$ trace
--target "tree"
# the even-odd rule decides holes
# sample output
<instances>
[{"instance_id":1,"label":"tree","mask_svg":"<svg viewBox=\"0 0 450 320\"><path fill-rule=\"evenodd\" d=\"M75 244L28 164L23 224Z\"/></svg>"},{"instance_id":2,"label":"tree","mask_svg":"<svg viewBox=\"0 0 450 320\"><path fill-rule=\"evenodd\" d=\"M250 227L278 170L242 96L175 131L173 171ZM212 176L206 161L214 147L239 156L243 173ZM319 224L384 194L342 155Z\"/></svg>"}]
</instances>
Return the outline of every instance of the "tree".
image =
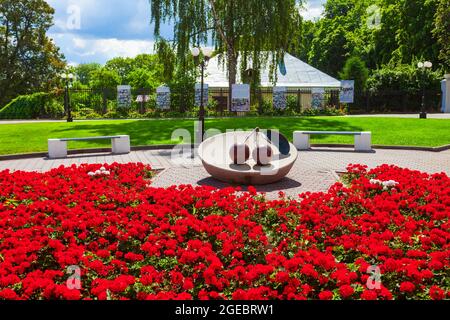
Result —
<instances>
[{"instance_id":1,"label":"tree","mask_svg":"<svg viewBox=\"0 0 450 320\"><path fill-rule=\"evenodd\" d=\"M161 83L154 71L151 71L147 69L141 68L135 68L127 77L127 84L134 88L147 88L156 89Z\"/></svg>"},{"instance_id":2,"label":"tree","mask_svg":"<svg viewBox=\"0 0 450 320\"><path fill-rule=\"evenodd\" d=\"M369 76L369 71L364 62L361 58L357 57L350 57L346 62L342 71L339 75L341 79L346 80L355 80L355 92L362 93L366 88L367 81Z\"/></svg>"},{"instance_id":3,"label":"tree","mask_svg":"<svg viewBox=\"0 0 450 320\"><path fill-rule=\"evenodd\" d=\"M298 32L295 36L297 41L291 43L291 48L290 46L289 52L293 55L302 60L309 63L309 54L315 35L316 28L316 24L312 21L304 21L299 25Z\"/></svg>"},{"instance_id":4,"label":"tree","mask_svg":"<svg viewBox=\"0 0 450 320\"><path fill-rule=\"evenodd\" d=\"M74 70L76 77L77 81L84 85L88 85L90 83L91 79L90 77L92 72L97 70L101 68L101 65L97 63L88 63L84 64L81 64L75 67Z\"/></svg>"},{"instance_id":5,"label":"tree","mask_svg":"<svg viewBox=\"0 0 450 320\"><path fill-rule=\"evenodd\" d=\"M132 59L130 58L117 57L110 60L106 62L105 68L108 70L113 71L120 77L120 83L125 85L125 81L127 76L132 70Z\"/></svg>"},{"instance_id":6,"label":"tree","mask_svg":"<svg viewBox=\"0 0 450 320\"><path fill-rule=\"evenodd\" d=\"M446 70L450 72L450 6L447 0L441 0L438 7L435 18L435 27L433 32L435 36L440 47L440 51L439 58L441 59L448 69Z\"/></svg>"},{"instance_id":7,"label":"tree","mask_svg":"<svg viewBox=\"0 0 450 320\"><path fill-rule=\"evenodd\" d=\"M162 82L163 74L163 67L159 60L157 55L141 54L133 58L124 58L120 57L114 58L106 62L105 69L112 71L119 75L121 84L131 84L130 81L134 83L134 84L141 83L141 85L145 84L142 79L147 76L153 79L151 82ZM146 86L137 86L143 88L149 86L145 85ZM135 80L136 76L141 80ZM144 76L143 70L146 71Z\"/></svg>"},{"instance_id":8,"label":"tree","mask_svg":"<svg viewBox=\"0 0 450 320\"><path fill-rule=\"evenodd\" d=\"M366 11L369 5L370 1L366 0L330 0L325 3L324 17L316 23L314 38L311 43L311 48L309 54L309 61L312 65L333 76L337 76L342 69L347 58L355 55L360 56L364 59L370 54L371 48L369 39L371 32L366 28L367 15Z\"/></svg>"},{"instance_id":9,"label":"tree","mask_svg":"<svg viewBox=\"0 0 450 320\"><path fill-rule=\"evenodd\" d=\"M42 90L47 91L58 83L58 75L65 67L64 57L52 41L47 37L46 33L53 23L54 10L43 0L0 0L0 105L4 104L18 95Z\"/></svg>"},{"instance_id":10,"label":"tree","mask_svg":"<svg viewBox=\"0 0 450 320\"><path fill-rule=\"evenodd\" d=\"M338 72L342 69L346 57L350 55L350 51L348 48L347 32L344 27L335 21L326 20L322 20L319 24L317 32L313 41L312 40L312 45L308 60L313 66L333 76L337 76Z\"/></svg>"},{"instance_id":11,"label":"tree","mask_svg":"<svg viewBox=\"0 0 450 320\"><path fill-rule=\"evenodd\" d=\"M439 49L436 41L433 37L433 33L435 17L439 0L396 0L399 2L400 14L399 24L397 28L396 38L398 43L398 47L400 62L408 64L412 62L417 57L421 57L434 63L438 62ZM446 6L450 6L448 0L446 0Z\"/></svg>"},{"instance_id":12,"label":"tree","mask_svg":"<svg viewBox=\"0 0 450 320\"><path fill-rule=\"evenodd\" d=\"M184 57L181 59L181 63L178 63L177 55L174 51L174 49L168 42L163 40L160 40L155 43L155 50L157 54L159 62L163 67L162 70L162 74L163 82L168 83L173 80L174 73L177 66L181 67L186 69L187 64L186 62L190 60Z\"/></svg>"},{"instance_id":13,"label":"tree","mask_svg":"<svg viewBox=\"0 0 450 320\"><path fill-rule=\"evenodd\" d=\"M205 45L211 40L216 50L224 55L228 70L229 88L231 93L231 85L235 83L238 70L238 59L241 54L241 63L246 66L252 60L252 68L256 71L271 57L272 75L276 74L275 70L276 62L280 61L289 47L292 32L299 24L301 20L296 4L303 1L289 0L249 0L245 1L225 0L151 0L151 14L155 27L154 31L156 35L160 35L160 28L161 24L170 20L174 21L174 33L178 59L184 60L191 46Z\"/></svg>"},{"instance_id":14,"label":"tree","mask_svg":"<svg viewBox=\"0 0 450 320\"><path fill-rule=\"evenodd\" d=\"M103 67L99 69L92 72L91 72L90 76L91 80L90 82L90 86L95 89L109 89L114 88L119 85L121 84L121 79L119 75L116 71L107 69L106 67Z\"/></svg>"}]
</instances>

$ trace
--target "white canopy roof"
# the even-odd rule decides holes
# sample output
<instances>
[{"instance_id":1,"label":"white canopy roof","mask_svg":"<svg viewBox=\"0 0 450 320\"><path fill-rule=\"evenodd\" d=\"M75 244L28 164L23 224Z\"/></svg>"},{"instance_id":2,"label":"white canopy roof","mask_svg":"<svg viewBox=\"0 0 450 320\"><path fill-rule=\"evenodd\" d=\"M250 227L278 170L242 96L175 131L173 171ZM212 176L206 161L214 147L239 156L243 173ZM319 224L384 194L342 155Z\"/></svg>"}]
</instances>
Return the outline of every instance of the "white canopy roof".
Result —
<instances>
[{"instance_id":1,"label":"white canopy roof","mask_svg":"<svg viewBox=\"0 0 450 320\"><path fill-rule=\"evenodd\" d=\"M277 70L277 81L276 86L300 88L311 88L315 87L328 88L340 88L341 84L340 81L332 77L289 54L285 54L286 75L282 75L278 67ZM210 60L207 68L205 71L205 82L212 88L228 88L228 78L226 68L224 65L219 63L219 58L216 56ZM261 74L261 87L272 87L274 86L269 77L269 66L266 66ZM238 71L237 83L241 83L239 72Z\"/></svg>"}]
</instances>

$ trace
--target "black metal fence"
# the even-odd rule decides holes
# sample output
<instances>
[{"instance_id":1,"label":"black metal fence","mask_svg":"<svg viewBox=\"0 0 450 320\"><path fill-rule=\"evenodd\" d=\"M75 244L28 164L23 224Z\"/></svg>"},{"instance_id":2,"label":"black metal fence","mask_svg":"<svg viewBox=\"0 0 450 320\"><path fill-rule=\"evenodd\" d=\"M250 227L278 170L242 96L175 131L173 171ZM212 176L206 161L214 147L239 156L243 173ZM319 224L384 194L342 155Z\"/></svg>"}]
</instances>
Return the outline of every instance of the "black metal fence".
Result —
<instances>
[{"instance_id":1,"label":"black metal fence","mask_svg":"<svg viewBox=\"0 0 450 320\"><path fill-rule=\"evenodd\" d=\"M71 108L73 112L87 113L91 112L102 115L109 113L119 112L120 108L118 105L118 94L117 89L75 89L71 88L69 91L69 99ZM143 88L131 89L131 103L127 111L142 114L158 110L156 99L156 90ZM166 110L167 113L174 112L182 114L188 113L196 110L195 101L195 90L171 90L170 105L170 110ZM259 114L268 113L275 110L273 106L273 93L271 88L262 88L251 91L251 111ZM286 98L287 110L300 112L311 107L311 89L288 89L286 93ZM229 96L228 89L210 88L208 100L207 111L218 113L222 115L234 114L228 110L228 102ZM339 90L334 89L332 90L325 90L323 105L330 108L339 108Z\"/></svg>"},{"instance_id":2,"label":"black metal fence","mask_svg":"<svg viewBox=\"0 0 450 320\"><path fill-rule=\"evenodd\" d=\"M422 108L422 92L408 92L397 90L387 90L375 93L365 92L361 94L355 93L355 103L349 106L349 113L411 113L420 112ZM441 110L442 102L442 93L439 91L433 90L425 91L425 108L427 112L438 112Z\"/></svg>"},{"instance_id":3,"label":"black metal fence","mask_svg":"<svg viewBox=\"0 0 450 320\"><path fill-rule=\"evenodd\" d=\"M147 88L132 88L131 93L131 105L125 110L118 106L117 88L99 89L78 89L70 88L69 94L71 110L77 115L88 116L92 114L93 118L98 115L114 117L117 113L124 112L150 116L157 115L162 116L166 115L193 116L198 112L198 106L195 106L195 90L171 90L170 103L170 110L159 110L156 101L156 90ZM419 112L421 110L422 92L411 93L393 90L375 94L365 93L355 95L355 103L347 105L349 113ZM300 113L311 110L312 98L312 89L295 89L287 88L286 111L292 114ZM251 90L251 114L277 114L278 110L273 107L273 92L270 87ZM210 88L208 103L206 107L207 114L222 116L234 115L237 113L228 111L228 102L229 96L228 89ZM328 109L340 109L344 107L339 100L340 91L336 89L326 89L323 98L323 108ZM426 108L428 112L439 112L441 105L441 93L434 91L426 91Z\"/></svg>"},{"instance_id":4,"label":"black metal fence","mask_svg":"<svg viewBox=\"0 0 450 320\"><path fill-rule=\"evenodd\" d=\"M407 113L420 112L422 107L422 98L423 92L409 92L394 90L388 90L375 94L366 93L361 96L361 102L355 105L355 108L350 111L362 113L383 113L392 112ZM433 90L425 91L425 108L427 112L438 112L441 110L442 102L442 93L439 91Z\"/></svg>"}]
</instances>

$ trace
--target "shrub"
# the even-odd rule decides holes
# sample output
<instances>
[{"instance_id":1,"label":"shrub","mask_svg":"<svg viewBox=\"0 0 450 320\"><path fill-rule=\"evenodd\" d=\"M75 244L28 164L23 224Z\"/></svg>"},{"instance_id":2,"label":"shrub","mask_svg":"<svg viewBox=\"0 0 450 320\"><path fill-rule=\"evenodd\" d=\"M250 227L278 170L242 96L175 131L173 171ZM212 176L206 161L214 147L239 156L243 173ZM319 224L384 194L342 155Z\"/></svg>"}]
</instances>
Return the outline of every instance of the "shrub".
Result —
<instances>
[{"instance_id":1,"label":"shrub","mask_svg":"<svg viewBox=\"0 0 450 320\"><path fill-rule=\"evenodd\" d=\"M0 119L27 119L50 118L61 118L64 114L64 109L53 94L45 93L36 93L28 95L23 95L18 97L13 100L2 109L0 111Z\"/></svg>"},{"instance_id":2,"label":"shrub","mask_svg":"<svg viewBox=\"0 0 450 320\"><path fill-rule=\"evenodd\" d=\"M342 71L339 75L342 79L351 80L355 80L355 92L362 93L366 89L366 85L369 75L369 71L364 62L358 57L350 57L346 62Z\"/></svg>"},{"instance_id":3,"label":"shrub","mask_svg":"<svg viewBox=\"0 0 450 320\"><path fill-rule=\"evenodd\" d=\"M439 90L440 82L442 78L442 72L438 71L431 71L424 74L418 69L416 65L410 65L402 64L400 65L387 65L374 71L368 80L367 87L370 93L375 95L383 92L384 91L402 91L406 93L417 93L422 89L422 85L425 85L425 88L429 90Z\"/></svg>"},{"instance_id":4,"label":"shrub","mask_svg":"<svg viewBox=\"0 0 450 320\"><path fill-rule=\"evenodd\" d=\"M379 69L374 71L368 81L367 87L370 100L371 111L377 112L390 111L415 112L420 110L421 104L422 89L426 88L426 104L429 111L434 110L438 110L440 103L439 92L440 94L440 81L442 78L442 71L428 71L424 72L417 68L417 63L410 64L386 65Z\"/></svg>"}]
</instances>

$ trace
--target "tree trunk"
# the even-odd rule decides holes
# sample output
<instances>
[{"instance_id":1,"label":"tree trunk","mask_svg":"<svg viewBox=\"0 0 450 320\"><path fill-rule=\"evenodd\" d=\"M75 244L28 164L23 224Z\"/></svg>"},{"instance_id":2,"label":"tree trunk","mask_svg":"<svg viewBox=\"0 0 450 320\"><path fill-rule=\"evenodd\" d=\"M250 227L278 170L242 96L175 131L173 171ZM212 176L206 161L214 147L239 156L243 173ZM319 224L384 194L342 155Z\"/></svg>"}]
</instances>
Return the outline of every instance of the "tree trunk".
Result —
<instances>
[{"instance_id":1,"label":"tree trunk","mask_svg":"<svg viewBox=\"0 0 450 320\"><path fill-rule=\"evenodd\" d=\"M232 99L232 84L236 84L237 72L237 55L232 48L229 47L227 52L228 66L229 87L228 109L230 111L231 111Z\"/></svg>"}]
</instances>

